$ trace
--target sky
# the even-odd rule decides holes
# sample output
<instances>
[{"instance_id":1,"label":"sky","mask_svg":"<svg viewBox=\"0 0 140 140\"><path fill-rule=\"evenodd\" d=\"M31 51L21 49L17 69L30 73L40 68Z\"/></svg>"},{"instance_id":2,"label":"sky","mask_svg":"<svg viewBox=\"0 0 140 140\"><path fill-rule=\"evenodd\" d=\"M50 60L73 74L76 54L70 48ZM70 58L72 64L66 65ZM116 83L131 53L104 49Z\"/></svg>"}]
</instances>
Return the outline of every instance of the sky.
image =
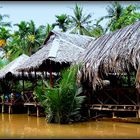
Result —
<instances>
[{"instance_id":1,"label":"sky","mask_svg":"<svg viewBox=\"0 0 140 140\"><path fill-rule=\"evenodd\" d=\"M111 4L112 1L0 1L0 10L0 14L7 14L11 17L10 18L6 20L11 21L12 24L20 23L18 22L22 21L28 21L33 20L38 28L39 25L46 25L47 23L51 24L55 22L56 18L55 19L55 15L60 15L65 13L69 15L73 15L73 7L74 9L76 2L79 6L83 7L83 13L87 14L91 13L93 21L103 16L107 15L107 11L106 10L107 6ZM126 6L130 4L140 4L140 1L120 1L120 3L124 6ZM105 21L101 24L105 25ZM12 27L15 29L16 29L16 27Z\"/></svg>"}]
</instances>

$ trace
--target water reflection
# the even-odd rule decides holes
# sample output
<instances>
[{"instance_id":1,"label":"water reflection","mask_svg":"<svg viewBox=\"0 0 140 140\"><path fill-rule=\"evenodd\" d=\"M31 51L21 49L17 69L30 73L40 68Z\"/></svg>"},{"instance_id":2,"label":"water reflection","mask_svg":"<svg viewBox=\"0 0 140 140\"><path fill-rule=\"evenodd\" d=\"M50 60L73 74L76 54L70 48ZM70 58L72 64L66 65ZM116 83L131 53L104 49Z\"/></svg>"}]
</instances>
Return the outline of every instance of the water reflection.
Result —
<instances>
[{"instance_id":1,"label":"water reflection","mask_svg":"<svg viewBox=\"0 0 140 140\"><path fill-rule=\"evenodd\" d=\"M43 117L29 116L26 114L10 114L12 115L6 114L0 114L0 138L140 138L140 126L139 124L135 124L112 122L108 122L94 121L79 123L66 125L52 124L48 124L45 119L45 117Z\"/></svg>"}]
</instances>

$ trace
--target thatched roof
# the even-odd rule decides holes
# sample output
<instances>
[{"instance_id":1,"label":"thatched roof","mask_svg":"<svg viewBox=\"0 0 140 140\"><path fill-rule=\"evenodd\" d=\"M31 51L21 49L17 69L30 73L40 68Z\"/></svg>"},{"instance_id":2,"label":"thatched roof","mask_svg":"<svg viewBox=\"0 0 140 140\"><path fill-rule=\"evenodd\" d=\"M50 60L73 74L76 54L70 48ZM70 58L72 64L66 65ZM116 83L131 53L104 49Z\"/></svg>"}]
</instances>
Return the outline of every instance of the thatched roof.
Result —
<instances>
[{"instance_id":1,"label":"thatched roof","mask_svg":"<svg viewBox=\"0 0 140 140\"><path fill-rule=\"evenodd\" d=\"M95 39L94 38L86 36L70 34L66 33L59 32L53 31L49 34L49 37L45 40L44 44L41 48L40 50L39 50L29 58L19 70L29 71L32 70L38 69L38 67L48 60L51 60L55 62L64 63L70 63L76 61L80 53L82 53L91 41Z\"/></svg>"},{"instance_id":2,"label":"thatched roof","mask_svg":"<svg viewBox=\"0 0 140 140\"><path fill-rule=\"evenodd\" d=\"M140 63L140 21L139 21L134 24L126 27L98 38L90 43L88 47L89 49L83 54L82 55L82 59L79 61L83 64L81 69L81 73L79 73L79 77L84 81L88 79L89 83L92 84L92 85L95 90L96 86L96 85L103 86L103 80L105 80L102 74L108 75L109 73L113 73L119 75L120 75L125 72L131 74L132 69L137 70Z\"/></svg>"},{"instance_id":3,"label":"thatched roof","mask_svg":"<svg viewBox=\"0 0 140 140\"><path fill-rule=\"evenodd\" d=\"M28 56L24 54L23 54L21 55L17 58L11 62L3 68L0 70L0 79L2 79L6 77L6 75L10 73L11 74L16 77L17 76L21 75L22 74L16 71L25 61L29 59L29 56Z\"/></svg>"}]
</instances>

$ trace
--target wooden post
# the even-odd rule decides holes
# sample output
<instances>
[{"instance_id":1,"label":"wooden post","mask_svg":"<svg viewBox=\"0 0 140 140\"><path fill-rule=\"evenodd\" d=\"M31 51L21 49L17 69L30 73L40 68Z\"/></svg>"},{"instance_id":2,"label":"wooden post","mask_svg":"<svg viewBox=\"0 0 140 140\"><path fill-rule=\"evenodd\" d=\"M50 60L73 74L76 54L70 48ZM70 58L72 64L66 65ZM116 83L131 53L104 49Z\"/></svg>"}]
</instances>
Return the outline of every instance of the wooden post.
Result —
<instances>
[{"instance_id":1,"label":"wooden post","mask_svg":"<svg viewBox=\"0 0 140 140\"><path fill-rule=\"evenodd\" d=\"M51 59L50 62L50 87L53 88L53 84L52 73L52 68Z\"/></svg>"},{"instance_id":2,"label":"wooden post","mask_svg":"<svg viewBox=\"0 0 140 140\"><path fill-rule=\"evenodd\" d=\"M112 112L112 118L117 118L115 116L115 112Z\"/></svg>"},{"instance_id":3,"label":"wooden post","mask_svg":"<svg viewBox=\"0 0 140 140\"><path fill-rule=\"evenodd\" d=\"M11 105L9 105L9 108L8 113L11 114Z\"/></svg>"},{"instance_id":4,"label":"wooden post","mask_svg":"<svg viewBox=\"0 0 140 140\"><path fill-rule=\"evenodd\" d=\"M38 118L40 114L39 111L39 107L37 105L37 116Z\"/></svg>"},{"instance_id":5,"label":"wooden post","mask_svg":"<svg viewBox=\"0 0 140 140\"><path fill-rule=\"evenodd\" d=\"M2 113L4 113L4 103L2 103Z\"/></svg>"},{"instance_id":6,"label":"wooden post","mask_svg":"<svg viewBox=\"0 0 140 140\"><path fill-rule=\"evenodd\" d=\"M2 97L2 113L4 113L4 94Z\"/></svg>"},{"instance_id":7,"label":"wooden post","mask_svg":"<svg viewBox=\"0 0 140 140\"><path fill-rule=\"evenodd\" d=\"M27 114L30 115L30 110L28 105L27 108Z\"/></svg>"}]
</instances>

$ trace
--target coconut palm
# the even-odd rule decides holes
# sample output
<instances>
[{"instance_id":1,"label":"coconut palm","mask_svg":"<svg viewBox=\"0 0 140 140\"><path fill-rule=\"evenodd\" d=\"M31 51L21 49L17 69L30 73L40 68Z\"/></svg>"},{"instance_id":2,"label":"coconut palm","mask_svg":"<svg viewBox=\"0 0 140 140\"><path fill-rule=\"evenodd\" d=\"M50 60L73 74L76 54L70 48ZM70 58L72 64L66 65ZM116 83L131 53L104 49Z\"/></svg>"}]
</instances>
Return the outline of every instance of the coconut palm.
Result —
<instances>
[{"instance_id":1,"label":"coconut palm","mask_svg":"<svg viewBox=\"0 0 140 140\"><path fill-rule=\"evenodd\" d=\"M114 25L118 20L123 13L123 9L124 9L119 2L116 1L112 3L111 6L109 6L106 8L108 13L108 15L101 17L101 20L105 19L109 19L109 21L107 25L106 32L109 30L111 31L114 30Z\"/></svg>"},{"instance_id":2,"label":"coconut palm","mask_svg":"<svg viewBox=\"0 0 140 140\"><path fill-rule=\"evenodd\" d=\"M97 20L95 24L94 23L92 27L90 27L89 31L91 35L89 35L96 38L101 36L105 34L105 29L98 23L100 23L100 19L98 20Z\"/></svg>"},{"instance_id":3,"label":"coconut palm","mask_svg":"<svg viewBox=\"0 0 140 140\"><path fill-rule=\"evenodd\" d=\"M29 31L28 22L22 21L18 24L13 24L18 27L18 30L14 32L14 36L16 37L17 46L19 46L23 49L23 53L28 54L28 51L26 50L28 50L27 37Z\"/></svg>"},{"instance_id":4,"label":"coconut palm","mask_svg":"<svg viewBox=\"0 0 140 140\"><path fill-rule=\"evenodd\" d=\"M52 24L53 25L47 24L46 26L45 35L46 39L47 38L50 32L54 29L54 25Z\"/></svg>"},{"instance_id":5,"label":"coconut palm","mask_svg":"<svg viewBox=\"0 0 140 140\"><path fill-rule=\"evenodd\" d=\"M73 33L84 35L90 35L89 31L87 29L90 25L91 21L92 22L91 18L91 14L85 15L83 13L83 8L82 8L76 4L75 8L73 9L74 15L75 16L70 16L71 23L70 27L72 28L70 32Z\"/></svg>"},{"instance_id":6,"label":"coconut palm","mask_svg":"<svg viewBox=\"0 0 140 140\"><path fill-rule=\"evenodd\" d=\"M30 20L32 21L28 22L28 32L27 37L28 45L29 49L28 47L29 51L28 49L29 53L29 55L33 55L31 54L34 53L39 46L41 46L41 45L43 42L45 38L45 34L43 34L43 32L44 26L38 26L40 27L36 28L34 21Z\"/></svg>"},{"instance_id":7,"label":"coconut palm","mask_svg":"<svg viewBox=\"0 0 140 140\"><path fill-rule=\"evenodd\" d=\"M9 15L3 14L5 15L1 15L0 13L0 27L11 27L11 23L9 22L2 21L5 19L3 18L9 18Z\"/></svg>"},{"instance_id":8,"label":"coconut palm","mask_svg":"<svg viewBox=\"0 0 140 140\"><path fill-rule=\"evenodd\" d=\"M140 15L139 11L136 10L139 10L139 6L135 5L130 5L126 7L125 7L123 11L123 13L114 25L115 28L114 27L114 31L116 29L119 29L129 25L133 24L138 21L140 20Z\"/></svg>"},{"instance_id":9,"label":"coconut palm","mask_svg":"<svg viewBox=\"0 0 140 140\"><path fill-rule=\"evenodd\" d=\"M28 24L28 22L24 21L22 21L18 24L13 24L18 27L18 31L15 32L16 35L20 37L20 39L21 39L25 38L28 33L29 29Z\"/></svg>"},{"instance_id":10,"label":"coconut palm","mask_svg":"<svg viewBox=\"0 0 140 140\"><path fill-rule=\"evenodd\" d=\"M60 14L62 15L58 15L54 16L56 17L56 22L52 24L53 27L57 26L63 31L61 32L66 32L68 28L69 23L70 23L68 15L64 14Z\"/></svg>"}]
</instances>

